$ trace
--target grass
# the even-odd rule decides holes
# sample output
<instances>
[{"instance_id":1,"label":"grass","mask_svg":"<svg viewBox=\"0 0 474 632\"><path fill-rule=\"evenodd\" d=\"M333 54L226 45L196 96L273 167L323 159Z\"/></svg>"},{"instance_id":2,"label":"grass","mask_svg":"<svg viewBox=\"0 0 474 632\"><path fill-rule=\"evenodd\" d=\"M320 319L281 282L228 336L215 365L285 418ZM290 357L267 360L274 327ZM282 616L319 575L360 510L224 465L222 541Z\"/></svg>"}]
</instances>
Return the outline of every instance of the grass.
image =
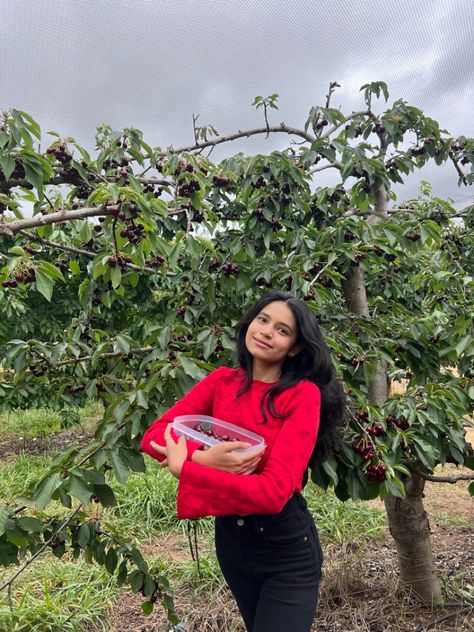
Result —
<instances>
[{"instance_id":1,"label":"grass","mask_svg":"<svg viewBox=\"0 0 474 632\"><path fill-rule=\"evenodd\" d=\"M49 465L50 459L46 457L33 457L23 453L19 455L15 461L11 460L0 464L0 500L4 502L10 502L15 497L25 495L31 484L40 478Z\"/></svg>"},{"instance_id":2,"label":"grass","mask_svg":"<svg viewBox=\"0 0 474 632\"><path fill-rule=\"evenodd\" d=\"M104 570L80 560L73 562L60 560L44 555L40 564L33 565L26 570L15 583L12 590L12 610L6 602L5 593L0 601L0 632L30 632L34 630L44 632L77 632L93 625L96 631L108 630L104 615L119 592L114 582ZM0 575L6 577L8 573L4 572Z\"/></svg>"},{"instance_id":3,"label":"grass","mask_svg":"<svg viewBox=\"0 0 474 632\"><path fill-rule=\"evenodd\" d=\"M350 540L359 540L363 538L383 537L384 529L387 523L385 511L371 507L368 503L361 501L349 501L341 502L332 491L325 492L309 481L304 491L304 495L308 503L308 507L314 518L322 541L332 541L339 543Z\"/></svg>"},{"instance_id":4,"label":"grass","mask_svg":"<svg viewBox=\"0 0 474 632\"><path fill-rule=\"evenodd\" d=\"M199 569L196 562L191 560L179 561L171 561L155 560L155 566L161 569L175 589L192 588L198 594L204 593L208 595L222 589L224 582L216 556L212 554L207 555L200 552L199 557Z\"/></svg>"},{"instance_id":5,"label":"grass","mask_svg":"<svg viewBox=\"0 0 474 632\"><path fill-rule=\"evenodd\" d=\"M473 523L472 518L468 516L455 515L451 515L445 512L440 513L431 515L431 518L438 522L442 522L448 525L466 527L472 527Z\"/></svg>"},{"instance_id":6,"label":"grass","mask_svg":"<svg viewBox=\"0 0 474 632\"><path fill-rule=\"evenodd\" d=\"M107 525L111 525L121 533L140 541L148 542L159 532L179 529L175 506L176 502L177 481L168 471L157 466L148 464L146 474L131 474L125 485L118 485L116 480L112 481L117 503L116 507L104 511L103 517Z\"/></svg>"},{"instance_id":7,"label":"grass","mask_svg":"<svg viewBox=\"0 0 474 632\"><path fill-rule=\"evenodd\" d=\"M92 401L83 408L64 411L62 413L45 408L24 410L15 410L0 414L0 436L5 436L14 435L25 438L37 436L46 436L52 433L59 432L63 429L80 423L91 418L97 418L101 415L102 405L98 402Z\"/></svg>"}]
</instances>

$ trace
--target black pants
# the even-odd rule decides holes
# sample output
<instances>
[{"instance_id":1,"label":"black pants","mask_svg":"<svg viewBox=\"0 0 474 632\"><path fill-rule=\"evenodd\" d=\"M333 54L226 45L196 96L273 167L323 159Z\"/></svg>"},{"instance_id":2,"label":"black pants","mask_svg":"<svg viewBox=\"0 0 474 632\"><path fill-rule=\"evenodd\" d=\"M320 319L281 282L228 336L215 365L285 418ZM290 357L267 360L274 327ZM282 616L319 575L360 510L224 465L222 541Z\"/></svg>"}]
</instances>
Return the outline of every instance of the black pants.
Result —
<instances>
[{"instance_id":1,"label":"black pants","mask_svg":"<svg viewBox=\"0 0 474 632\"><path fill-rule=\"evenodd\" d=\"M299 494L294 494L278 515L225 516L216 518L215 538L217 557L224 576L236 600L248 632L309 632L316 612L319 584L321 579L322 553L316 528L306 505L305 499Z\"/></svg>"}]
</instances>

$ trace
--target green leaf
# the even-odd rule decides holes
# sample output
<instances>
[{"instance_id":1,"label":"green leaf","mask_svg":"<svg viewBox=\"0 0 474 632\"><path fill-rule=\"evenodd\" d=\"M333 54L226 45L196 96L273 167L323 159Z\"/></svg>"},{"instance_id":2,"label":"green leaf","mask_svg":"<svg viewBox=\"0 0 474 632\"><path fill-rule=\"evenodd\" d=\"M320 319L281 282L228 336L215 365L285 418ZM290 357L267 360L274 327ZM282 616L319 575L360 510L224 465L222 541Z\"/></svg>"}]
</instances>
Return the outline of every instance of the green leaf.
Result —
<instances>
[{"instance_id":1,"label":"green leaf","mask_svg":"<svg viewBox=\"0 0 474 632\"><path fill-rule=\"evenodd\" d=\"M24 531L31 533L41 533L43 530L43 526L42 522L38 519L33 517L26 516L18 519L17 523L20 528Z\"/></svg>"},{"instance_id":2,"label":"green leaf","mask_svg":"<svg viewBox=\"0 0 474 632\"><path fill-rule=\"evenodd\" d=\"M464 336L457 344L455 348L458 358L460 357L465 350L472 339L472 337L469 333L468 335Z\"/></svg>"},{"instance_id":3,"label":"green leaf","mask_svg":"<svg viewBox=\"0 0 474 632\"><path fill-rule=\"evenodd\" d=\"M38 261L39 265L39 270L43 272L53 278L60 280L64 282L65 280L63 275L59 268L52 264L46 261L42 260ZM38 268L37 271L38 273Z\"/></svg>"},{"instance_id":4,"label":"green leaf","mask_svg":"<svg viewBox=\"0 0 474 632\"><path fill-rule=\"evenodd\" d=\"M394 496L401 498L405 498L406 494L404 486L402 482L397 478L390 478L385 481L385 486L388 492Z\"/></svg>"},{"instance_id":5,"label":"green leaf","mask_svg":"<svg viewBox=\"0 0 474 632\"><path fill-rule=\"evenodd\" d=\"M178 357L185 372L188 375L196 380L204 379L205 373L194 361L182 354L179 354Z\"/></svg>"},{"instance_id":6,"label":"green leaf","mask_svg":"<svg viewBox=\"0 0 474 632\"><path fill-rule=\"evenodd\" d=\"M136 393L136 401L138 405L139 406L144 409L148 409L149 407L147 396L144 391L140 389Z\"/></svg>"},{"instance_id":7,"label":"green leaf","mask_svg":"<svg viewBox=\"0 0 474 632\"><path fill-rule=\"evenodd\" d=\"M110 573L109 574L115 573L114 572L117 566L118 561L118 557L116 552L114 548L110 548L107 553L105 560L105 566L106 570Z\"/></svg>"},{"instance_id":8,"label":"green leaf","mask_svg":"<svg viewBox=\"0 0 474 632\"><path fill-rule=\"evenodd\" d=\"M470 483L468 487L469 494L472 496L474 496L474 481Z\"/></svg>"},{"instance_id":9,"label":"green leaf","mask_svg":"<svg viewBox=\"0 0 474 632\"><path fill-rule=\"evenodd\" d=\"M46 299L49 303L51 300L52 294L54 286L54 280L40 269L36 270L36 288Z\"/></svg>"},{"instance_id":10,"label":"green leaf","mask_svg":"<svg viewBox=\"0 0 474 632\"><path fill-rule=\"evenodd\" d=\"M335 486L338 484L339 479L337 473L337 464L335 458L331 456L327 460L322 463L322 468L329 477Z\"/></svg>"},{"instance_id":11,"label":"green leaf","mask_svg":"<svg viewBox=\"0 0 474 632\"><path fill-rule=\"evenodd\" d=\"M0 167L3 172L5 180L9 180L15 168L15 162L14 158L10 155L4 154L6 155L0 156Z\"/></svg>"},{"instance_id":12,"label":"green leaf","mask_svg":"<svg viewBox=\"0 0 474 632\"><path fill-rule=\"evenodd\" d=\"M154 606L152 602L150 601L146 601L141 604L141 608L142 612L146 615L148 615L152 614Z\"/></svg>"},{"instance_id":13,"label":"green leaf","mask_svg":"<svg viewBox=\"0 0 474 632\"><path fill-rule=\"evenodd\" d=\"M69 478L69 482L68 489L71 495L79 499L81 503L86 504L91 500L92 492L89 488L84 480L78 476L74 474L70 474Z\"/></svg>"},{"instance_id":14,"label":"green leaf","mask_svg":"<svg viewBox=\"0 0 474 632\"><path fill-rule=\"evenodd\" d=\"M133 560L136 565L141 571L146 572L147 572L148 568L147 564L144 559L140 551L135 547L131 547L130 553Z\"/></svg>"},{"instance_id":15,"label":"green leaf","mask_svg":"<svg viewBox=\"0 0 474 632\"><path fill-rule=\"evenodd\" d=\"M0 541L0 565L7 566L17 563L18 559L18 547L10 542Z\"/></svg>"},{"instance_id":16,"label":"green leaf","mask_svg":"<svg viewBox=\"0 0 474 632\"><path fill-rule=\"evenodd\" d=\"M191 200L194 208L198 210L202 209L201 198L197 191L192 191L191 194Z\"/></svg>"},{"instance_id":17,"label":"green leaf","mask_svg":"<svg viewBox=\"0 0 474 632\"><path fill-rule=\"evenodd\" d=\"M22 118L26 120L29 124L27 127L32 134L39 140L41 139L41 130L39 125L30 115L25 112L21 110L15 110L15 114L16 113L20 114Z\"/></svg>"},{"instance_id":18,"label":"green leaf","mask_svg":"<svg viewBox=\"0 0 474 632\"><path fill-rule=\"evenodd\" d=\"M74 275L76 275L80 273L80 266L76 259L70 259L69 262L69 268Z\"/></svg>"},{"instance_id":19,"label":"green leaf","mask_svg":"<svg viewBox=\"0 0 474 632\"><path fill-rule=\"evenodd\" d=\"M5 532L5 524L7 520L8 516L8 512L7 508L3 505L0 505L0 538Z\"/></svg>"},{"instance_id":20,"label":"green leaf","mask_svg":"<svg viewBox=\"0 0 474 632\"><path fill-rule=\"evenodd\" d=\"M112 285L113 289L117 289L120 285L122 276L121 268L117 266L111 270L111 277Z\"/></svg>"},{"instance_id":21,"label":"green leaf","mask_svg":"<svg viewBox=\"0 0 474 632\"><path fill-rule=\"evenodd\" d=\"M110 461L112 464L117 479L121 484L125 484L128 478L129 474L129 469L126 463L121 456L120 453L114 450L109 450L108 452Z\"/></svg>"},{"instance_id":22,"label":"green leaf","mask_svg":"<svg viewBox=\"0 0 474 632\"><path fill-rule=\"evenodd\" d=\"M123 335L118 334L116 337L116 341L114 347L114 351L118 350L126 354L128 354L130 350L130 343L128 339Z\"/></svg>"},{"instance_id":23,"label":"green leaf","mask_svg":"<svg viewBox=\"0 0 474 632\"><path fill-rule=\"evenodd\" d=\"M35 491L33 498L36 506L39 510L43 510L49 502L53 493L62 483L62 479L58 473L54 473L53 475L48 478L44 479L39 485Z\"/></svg>"},{"instance_id":24,"label":"green leaf","mask_svg":"<svg viewBox=\"0 0 474 632\"><path fill-rule=\"evenodd\" d=\"M93 491L94 495L98 498L101 504L105 507L112 507L117 505L117 502L114 493L112 489L109 485L105 484L101 485L97 484L93 486Z\"/></svg>"},{"instance_id":25,"label":"green leaf","mask_svg":"<svg viewBox=\"0 0 474 632\"><path fill-rule=\"evenodd\" d=\"M135 570L129 575L128 579L132 592L137 593L140 589L143 583L143 574L140 570Z\"/></svg>"},{"instance_id":26,"label":"green leaf","mask_svg":"<svg viewBox=\"0 0 474 632\"><path fill-rule=\"evenodd\" d=\"M78 531L77 540L78 543L81 548L85 548L89 543L91 535L91 531L89 525L85 523L81 525Z\"/></svg>"},{"instance_id":27,"label":"green leaf","mask_svg":"<svg viewBox=\"0 0 474 632\"><path fill-rule=\"evenodd\" d=\"M22 162L25 172L26 180L30 183L37 189L39 198L42 199L43 193L43 180L44 176L42 167L40 162L33 152L29 152L28 155L21 155Z\"/></svg>"}]
</instances>

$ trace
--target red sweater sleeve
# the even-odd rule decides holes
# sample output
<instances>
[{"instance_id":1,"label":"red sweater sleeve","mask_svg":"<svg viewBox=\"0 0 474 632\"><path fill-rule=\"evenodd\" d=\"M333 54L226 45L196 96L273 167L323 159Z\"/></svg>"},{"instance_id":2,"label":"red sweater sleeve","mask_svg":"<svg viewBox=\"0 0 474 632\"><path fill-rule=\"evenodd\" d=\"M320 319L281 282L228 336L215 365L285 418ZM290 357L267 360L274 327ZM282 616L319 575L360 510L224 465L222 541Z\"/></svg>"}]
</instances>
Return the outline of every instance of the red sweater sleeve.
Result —
<instances>
[{"instance_id":1,"label":"red sweater sleeve","mask_svg":"<svg viewBox=\"0 0 474 632\"><path fill-rule=\"evenodd\" d=\"M320 391L314 383L300 382L291 395L290 405L292 412L284 421L264 469L259 474L245 475L237 475L208 468L187 460L183 466L178 489L177 510L179 519L192 519L211 515L250 514L278 514L292 494L301 489L301 482L316 441L320 415Z\"/></svg>"},{"instance_id":2,"label":"red sweater sleeve","mask_svg":"<svg viewBox=\"0 0 474 632\"><path fill-rule=\"evenodd\" d=\"M152 424L144 434L141 444L141 449L152 457L160 461L164 460L164 456L157 454L150 445L151 440L159 445L165 446L164 432L168 423L172 422L176 416L192 414L212 415L213 400L221 371L221 368L211 373L198 383L181 399L164 414ZM192 455L195 450L200 448L202 444L187 439L188 455L188 459L191 459ZM176 441L177 437L173 431L172 435Z\"/></svg>"}]
</instances>

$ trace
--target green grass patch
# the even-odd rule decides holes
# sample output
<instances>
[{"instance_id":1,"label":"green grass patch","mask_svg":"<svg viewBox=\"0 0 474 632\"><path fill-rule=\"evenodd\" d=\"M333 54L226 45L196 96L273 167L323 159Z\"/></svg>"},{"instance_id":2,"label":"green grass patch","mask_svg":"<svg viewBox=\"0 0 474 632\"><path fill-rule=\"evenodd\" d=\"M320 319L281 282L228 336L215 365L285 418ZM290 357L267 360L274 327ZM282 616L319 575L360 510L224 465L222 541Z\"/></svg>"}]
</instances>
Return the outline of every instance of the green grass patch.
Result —
<instances>
[{"instance_id":1,"label":"green grass patch","mask_svg":"<svg viewBox=\"0 0 474 632\"><path fill-rule=\"evenodd\" d=\"M87 420L100 418L103 408L100 402L92 401L83 408L73 409L59 412L43 408L39 409L19 410L15 410L0 414L0 436L5 436L14 435L25 438L29 437L40 436L44 437L52 433L59 432L69 427L83 423Z\"/></svg>"},{"instance_id":2,"label":"green grass patch","mask_svg":"<svg viewBox=\"0 0 474 632\"><path fill-rule=\"evenodd\" d=\"M10 502L14 497L25 495L32 484L38 480L48 468L50 464L50 459L46 457L33 457L24 453L19 455L15 461L10 461L0 464L0 500L3 502Z\"/></svg>"},{"instance_id":3,"label":"green grass patch","mask_svg":"<svg viewBox=\"0 0 474 632\"><path fill-rule=\"evenodd\" d=\"M167 470L148 464L146 473L135 473L130 475L125 485L119 485L115 479L111 479L110 483L113 487L117 501L117 506L104 511L103 518L106 523L122 534L140 541L150 541L158 532L179 530L179 522L176 515L176 505L177 481Z\"/></svg>"},{"instance_id":4,"label":"green grass patch","mask_svg":"<svg viewBox=\"0 0 474 632\"><path fill-rule=\"evenodd\" d=\"M443 512L438 514L434 514L432 517L435 521L444 523L448 525L466 527L472 527L473 522L471 517L467 516L457 515L453 515Z\"/></svg>"},{"instance_id":5,"label":"green grass patch","mask_svg":"<svg viewBox=\"0 0 474 632\"><path fill-rule=\"evenodd\" d=\"M96 632L108 630L104 616L118 592L114 579L110 577L106 571L96 566L88 564L81 560L71 562L43 556L40 563L34 564L23 573L14 584L11 593L13 609L9 608L4 595L0 601L0 632L30 632L34 630L45 632L75 632L93 628ZM1 573L0 577L6 579L13 570L9 568Z\"/></svg>"},{"instance_id":6,"label":"green grass patch","mask_svg":"<svg viewBox=\"0 0 474 632\"><path fill-rule=\"evenodd\" d=\"M314 518L322 540L330 540L338 543L365 538L383 536L384 528L387 523L385 511L370 506L367 502L350 500L343 502L338 499L332 490L325 492L309 481L304 490L304 495L308 503L308 507Z\"/></svg>"},{"instance_id":7,"label":"green grass patch","mask_svg":"<svg viewBox=\"0 0 474 632\"><path fill-rule=\"evenodd\" d=\"M216 556L199 553L199 565L195 562L191 560L181 561L171 561L155 560L152 562L155 567L160 569L163 574L169 579L174 589L185 588L192 588L198 594L209 594L214 593L222 588L225 584Z\"/></svg>"}]
</instances>

